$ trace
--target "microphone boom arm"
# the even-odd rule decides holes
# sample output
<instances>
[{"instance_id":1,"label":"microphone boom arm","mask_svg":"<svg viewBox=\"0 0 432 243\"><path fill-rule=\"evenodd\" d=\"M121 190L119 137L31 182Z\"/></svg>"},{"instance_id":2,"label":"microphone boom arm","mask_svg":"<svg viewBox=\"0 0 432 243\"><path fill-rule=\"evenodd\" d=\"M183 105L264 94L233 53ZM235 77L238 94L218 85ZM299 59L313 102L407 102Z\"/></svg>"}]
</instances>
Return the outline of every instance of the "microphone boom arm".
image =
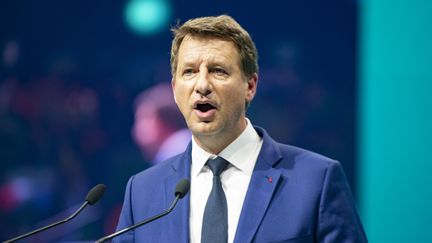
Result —
<instances>
[{"instance_id":1,"label":"microphone boom arm","mask_svg":"<svg viewBox=\"0 0 432 243\"><path fill-rule=\"evenodd\" d=\"M135 225L125 228L110 235L104 237L96 241L95 243L101 243L106 241L126 232L134 229L140 226L153 221L170 213L174 208L179 200L181 195L177 194L173 202L169 208L165 211L148 219L142 221Z\"/></svg>"},{"instance_id":2,"label":"microphone boom arm","mask_svg":"<svg viewBox=\"0 0 432 243\"><path fill-rule=\"evenodd\" d=\"M32 235L50 228L58 225L61 224L65 223L69 221L78 215L89 203L88 201L85 201L74 213L67 218L57 222L51 224L32 231L25 234L8 240L3 242L4 243L9 243L17 241L24 238Z\"/></svg>"}]
</instances>

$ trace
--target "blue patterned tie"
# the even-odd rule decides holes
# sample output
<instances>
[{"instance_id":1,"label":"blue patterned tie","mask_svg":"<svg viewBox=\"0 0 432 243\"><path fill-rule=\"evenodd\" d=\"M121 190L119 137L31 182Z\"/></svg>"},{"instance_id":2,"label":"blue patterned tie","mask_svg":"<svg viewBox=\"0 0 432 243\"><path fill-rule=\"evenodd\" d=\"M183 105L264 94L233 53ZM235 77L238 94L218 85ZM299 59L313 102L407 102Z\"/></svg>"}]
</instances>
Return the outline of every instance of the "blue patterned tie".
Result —
<instances>
[{"instance_id":1,"label":"blue patterned tie","mask_svg":"<svg viewBox=\"0 0 432 243\"><path fill-rule=\"evenodd\" d=\"M207 164L210 168L213 174L213 186L210 194L207 201L204 213L201 238L201 243L226 243L228 240L228 218L227 203L225 195L221 184L220 175L230 162L221 157L215 157L217 158L207 160Z\"/></svg>"}]
</instances>

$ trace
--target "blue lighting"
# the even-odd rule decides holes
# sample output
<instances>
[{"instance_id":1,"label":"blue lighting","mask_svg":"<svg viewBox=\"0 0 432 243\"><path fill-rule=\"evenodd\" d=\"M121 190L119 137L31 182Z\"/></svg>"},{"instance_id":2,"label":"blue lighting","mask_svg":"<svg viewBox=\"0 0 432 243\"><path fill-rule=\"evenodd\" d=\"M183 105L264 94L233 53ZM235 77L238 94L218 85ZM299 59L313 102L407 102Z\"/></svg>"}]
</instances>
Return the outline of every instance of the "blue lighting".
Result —
<instances>
[{"instance_id":1,"label":"blue lighting","mask_svg":"<svg viewBox=\"0 0 432 243\"><path fill-rule=\"evenodd\" d=\"M125 20L128 27L135 33L142 35L150 35L156 33L161 30L165 28L171 14L171 8L169 3L165 0L130 0L127 4L125 10Z\"/></svg>"}]
</instances>

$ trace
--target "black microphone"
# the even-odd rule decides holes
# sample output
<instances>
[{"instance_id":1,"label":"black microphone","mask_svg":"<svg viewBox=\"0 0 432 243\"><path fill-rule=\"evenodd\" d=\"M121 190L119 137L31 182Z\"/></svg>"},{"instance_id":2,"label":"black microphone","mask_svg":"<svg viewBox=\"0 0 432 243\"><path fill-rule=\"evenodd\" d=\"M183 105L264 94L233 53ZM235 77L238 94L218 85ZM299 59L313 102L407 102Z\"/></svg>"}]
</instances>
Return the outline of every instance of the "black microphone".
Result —
<instances>
[{"instance_id":1,"label":"black microphone","mask_svg":"<svg viewBox=\"0 0 432 243\"><path fill-rule=\"evenodd\" d=\"M75 211L72 215L67 218L49 225L24 234L8 240L3 242L4 243L9 243L17 241L37 233L48 229L53 227L64 223L69 221L78 215L88 204L93 205L102 197L105 191L106 187L104 184L98 184L89 191L85 199L85 201L78 210Z\"/></svg>"},{"instance_id":2,"label":"black microphone","mask_svg":"<svg viewBox=\"0 0 432 243\"><path fill-rule=\"evenodd\" d=\"M177 184L175 190L175 198L173 202L169 208L165 211L159 214L148 219L146 219L136 224L123 229L112 234L104 237L96 241L96 243L101 243L111 239L126 232L134 229L162 217L168 214L173 210L177 203L179 199L183 198L189 191L190 187L190 181L186 179L181 179Z\"/></svg>"}]
</instances>

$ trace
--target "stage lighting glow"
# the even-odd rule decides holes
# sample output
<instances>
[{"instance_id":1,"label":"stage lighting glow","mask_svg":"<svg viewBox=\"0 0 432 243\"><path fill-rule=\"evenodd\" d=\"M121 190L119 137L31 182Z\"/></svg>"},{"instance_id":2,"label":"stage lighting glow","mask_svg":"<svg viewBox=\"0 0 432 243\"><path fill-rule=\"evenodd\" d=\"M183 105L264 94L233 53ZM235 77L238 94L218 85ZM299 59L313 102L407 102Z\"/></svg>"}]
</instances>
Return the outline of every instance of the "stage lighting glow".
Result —
<instances>
[{"instance_id":1,"label":"stage lighting glow","mask_svg":"<svg viewBox=\"0 0 432 243\"><path fill-rule=\"evenodd\" d=\"M125 20L128 27L135 33L143 35L150 35L156 33L165 27L169 19L171 12L171 8L169 3L165 0L130 0L127 4L125 10Z\"/></svg>"}]
</instances>

